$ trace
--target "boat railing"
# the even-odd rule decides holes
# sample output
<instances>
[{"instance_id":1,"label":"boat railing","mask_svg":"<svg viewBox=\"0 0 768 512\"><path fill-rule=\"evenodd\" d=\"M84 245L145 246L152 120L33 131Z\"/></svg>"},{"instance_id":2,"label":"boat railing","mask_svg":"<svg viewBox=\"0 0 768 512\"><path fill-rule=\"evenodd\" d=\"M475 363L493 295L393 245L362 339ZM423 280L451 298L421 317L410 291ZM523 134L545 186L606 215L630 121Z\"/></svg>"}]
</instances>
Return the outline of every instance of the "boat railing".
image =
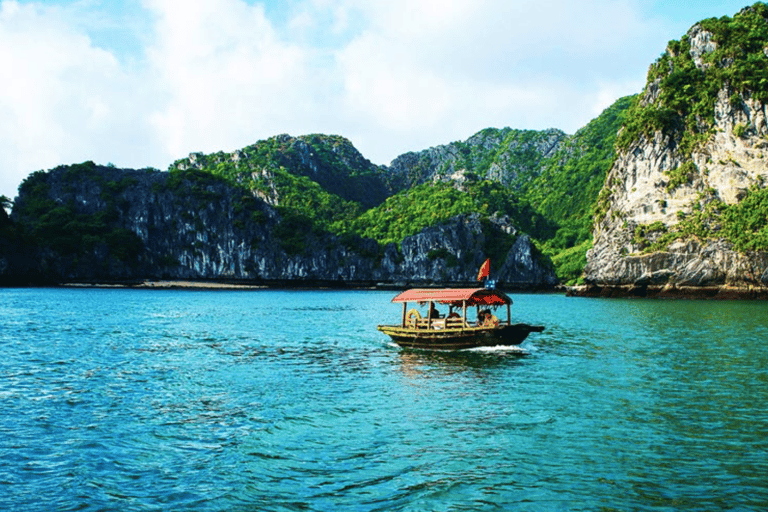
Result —
<instances>
[{"instance_id":1,"label":"boat railing","mask_svg":"<svg viewBox=\"0 0 768 512\"><path fill-rule=\"evenodd\" d=\"M471 325L466 322L461 318L444 318L434 319L422 318L418 320L412 321L405 326L418 329L466 329L472 327Z\"/></svg>"},{"instance_id":2,"label":"boat railing","mask_svg":"<svg viewBox=\"0 0 768 512\"><path fill-rule=\"evenodd\" d=\"M445 321L446 328L468 328L470 324L466 323L462 318L455 317L457 318L447 318Z\"/></svg>"}]
</instances>

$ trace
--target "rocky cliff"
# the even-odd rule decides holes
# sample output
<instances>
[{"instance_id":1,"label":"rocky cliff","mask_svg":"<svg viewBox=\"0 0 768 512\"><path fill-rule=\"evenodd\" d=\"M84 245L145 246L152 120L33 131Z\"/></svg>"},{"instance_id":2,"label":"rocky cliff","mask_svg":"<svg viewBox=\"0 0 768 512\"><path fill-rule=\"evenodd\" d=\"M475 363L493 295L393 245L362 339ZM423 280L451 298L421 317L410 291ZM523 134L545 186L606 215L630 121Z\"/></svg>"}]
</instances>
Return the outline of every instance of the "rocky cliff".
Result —
<instances>
[{"instance_id":1,"label":"rocky cliff","mask_svg":"<svg viewBox=\"0 0 768 512\"><path fill-rule=\"evenodd\" d=\"M389 166L374 166L343 137L317 134L297 137L278 135L233 152L194 153L171 164L170 171L200 171L224 178L231 183L248 189L302 229L319 230L346 237L351 233L375 239L382 245L392 242L400 245L405 237L418 234L423 228L440 224L459 214L476 213L487 219L495 215L509 216L517 228L531 236L553 262L561 282L572 282L580 276L590 238L590 209L602 185L613 158L613 142L631 98L622 98L571 137L556 129L541 131L487 128L461 142L456 142L400 156ZM500 254L495 261L502 261L505 256Z\"/></svg>"},{"instance_id":2,"label":"rocky cliff","mask_svg":"<svg viewBox=\"0 0 768 512\"><path fill-rule=\"evenodd\" d=\"M665 54L649 69L649 80L619 136L619 153L599 197L594 228L594 241L583 276L589 285L585 293L600 294L676 295L765 296L768 284L768 246L765 242L766 215L765 186L768 175L768 71L768 7L758 3L730 19L707 20L693 27L681 41L672 41Z\"/></svg>"},{"instance_id":3,"label":"rocky cliff","mask_svg":"<svg viewBox=\"0 0 768 512\"><path fill-rule=\"evenodd\" d=\"M186 279L227 280L273 284L336 284L369 285L378 283L429 284L470 283L489 250L501 255L493 276L511 286L527 288L551 287L556 282L550 265L539 255L526 236L514 236L514 227L502 220L484 222L479 215L462 215L404 239L400 245L380 246L376 241L351 235L338 236L317 228L303 217L275 208L246 188L237 186L220 176L190 168L168 172L116 169L87 163L32 174L21 187L11 217L16 233L14 237L26 255L27 267L21 268L19 258L0 257L0 278L11 285L26 282L108 282L153 279Z\"/></svg>"}]
</instances>

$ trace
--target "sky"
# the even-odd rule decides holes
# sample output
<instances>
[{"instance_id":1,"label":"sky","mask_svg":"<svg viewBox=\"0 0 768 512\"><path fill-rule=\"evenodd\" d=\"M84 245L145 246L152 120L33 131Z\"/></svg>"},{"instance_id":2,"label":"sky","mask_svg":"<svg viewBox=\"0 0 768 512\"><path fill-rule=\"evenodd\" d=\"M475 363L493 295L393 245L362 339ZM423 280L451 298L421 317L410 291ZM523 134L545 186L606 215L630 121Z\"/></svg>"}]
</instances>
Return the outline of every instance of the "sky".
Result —
<instances>
[{"instance_id":1,"label":"sky","mask_svg":"<svg viewBox=\"0 0 768 512\"><path fill-rule=\"evenodd\" d=\"M275 0L0 0L0 194L14 199L21 181L33 171L87 161L129 168L155 167L162 170L192 152L233 151L284 132L295 136L316 133L343 135L372 163L388 165L397 155L467 138L486 127L541 130L555 127L572 134L621 97L642 91L649 65L663 53L668 41L679 38L698 21L709 17L732 16L753 1L637 0Z\"/></svg>"}]
</instances>

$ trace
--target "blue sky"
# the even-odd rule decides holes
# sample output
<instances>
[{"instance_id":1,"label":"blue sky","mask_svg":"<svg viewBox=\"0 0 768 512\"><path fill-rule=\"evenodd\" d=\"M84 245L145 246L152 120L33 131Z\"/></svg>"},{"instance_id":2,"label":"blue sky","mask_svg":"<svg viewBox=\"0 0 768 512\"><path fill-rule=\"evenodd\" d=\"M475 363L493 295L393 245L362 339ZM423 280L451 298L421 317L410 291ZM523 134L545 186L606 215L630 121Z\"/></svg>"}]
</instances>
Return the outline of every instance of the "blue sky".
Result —
<instances>
[{"instance_id":1,"label":"blue sky","mask_svg":"<svg viewBox=\"0 0 768 512\"><path fill-rule=\"evenodd\" d=\"M45 0L0 0L0 64L7 75L0 83L0 195L15 197L18 185L30 172L87 160L124 167L165 169L175 160L196 151L231 151L277 134L326 133L344 135L372 162L385 165L402 153L464 139L486 127L577 130L620 97L641 91L648 66L664 51L667 41L680 38L695 22L708 17L731 16L753 2L594 0L587 4L573 0L195 0Z\"/></svg>"}]
</instances>

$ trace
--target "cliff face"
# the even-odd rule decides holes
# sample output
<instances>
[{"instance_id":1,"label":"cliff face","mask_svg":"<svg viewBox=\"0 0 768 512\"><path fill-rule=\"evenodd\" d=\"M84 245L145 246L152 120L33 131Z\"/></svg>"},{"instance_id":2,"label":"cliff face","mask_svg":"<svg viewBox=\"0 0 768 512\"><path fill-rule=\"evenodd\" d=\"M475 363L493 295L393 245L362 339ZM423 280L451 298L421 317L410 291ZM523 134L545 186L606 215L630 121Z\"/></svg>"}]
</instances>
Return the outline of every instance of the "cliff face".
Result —
<instances>
[{"instance_id":1,"label":"cliff face","mask_svg":"<svg viewBox=\"0 0 768 512\"><path fill-rule=\"evenodd\" d=\"M406 237L401 244L402 260L399 265L393 265L391 275L398 281L413 281L416 275L419 281L438 283L472 283L476 278L476 274L485 258L494 252L500 256L501 267L494 259L492 277L505 286L518 289L551 289L558 283L552 267L544 262L527 235L513 237L514 228L504 220L497 219L484 223L478 214L456 216L444 224L427 228L417 235ZM512 244L495 251L491 247L495 242L504 238ZM395 246L391 244L387 247L391 249Z\"/></svg>"},{"instance_id":2,"label":"cliff face","mask_svg":"<svg viewBox=\"0 0 768 512\"><path fill-rule=\"evenodd\" d=\"M660 292L672 294L687 287L712 288L714 292L736 288L764 293L768 283L768 254L756 240L762 236L760 226L744 227L744 199L761 197L768 175L768 112L762 94L755 93L754 82L736 85L740 62L735 58L723 58L717 52L732 42L713 23L693 26L680 45L671 45L666 55L649 71L649 82L633 115L646 124L634 136L626 137L633 128L629 123L623 128L626 142L608 175L598 203L593 245L584 274L594 293L612 293L621 288L632 293ZM738 15L732 22L759 26L767 34L766 10L749 8ZM699 88L697 95L683 104L670 88L675 80L679 87ZM768 41L761 41L758 55L736 57L754 59L763 69L768 63ZM679 85L683 76L693 85ZM744 244L744 235L752 239ZM729 79L719 80L726 73Z\"/></svg>"},{"instance_id":3,"label":"cliff face","mask_svg":"<svg viewBox=\"0 0 768 512\"><path fill-rule=\"evenodd\" d=\"M375 241L352 236L340 237L314 228L303 218L282 213L246 189L236 187L209 173L191 170L171 173L147 170L121 170L87 163L33 174L22 186L11 216L34 266L23 270L5 260L4 278L26 276L27 282L104 281L155 279L181 279L242 280L271 283L333 282L361 284L380 283L439 283L472 282L490 241L499 238L509 239L509 228L481 222L478 215L459 216L440 226L434 226L403 240L400 251L394 243L381 248ZM506 262L497 277L523 287L547 287L555 283L553 271L537 257L527 237L519 237L511 248L505 248Z\"/></svg>"}]
</instances>

